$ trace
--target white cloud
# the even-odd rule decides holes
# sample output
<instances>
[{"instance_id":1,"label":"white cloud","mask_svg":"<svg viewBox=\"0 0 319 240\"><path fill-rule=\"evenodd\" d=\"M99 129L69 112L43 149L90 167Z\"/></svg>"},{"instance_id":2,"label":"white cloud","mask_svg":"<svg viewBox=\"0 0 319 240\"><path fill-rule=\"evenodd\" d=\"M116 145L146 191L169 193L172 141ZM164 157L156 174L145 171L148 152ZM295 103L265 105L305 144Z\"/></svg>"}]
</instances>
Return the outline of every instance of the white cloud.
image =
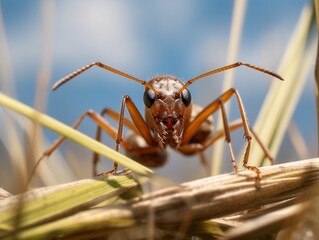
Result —
<instances>
[{"instance_id":1,"label":"white cloud","mask_svg":"<svg viewBox=\"0 0 319 240\"><path fill-rule=\"evenodd\" d=\"M117 1L60 1L56 11L57 25L56 40L58 56L63 61L70 61L74 58L82 57L92 60L100 60L105 59L109 60L112 64L123 67L125 70L125 65L129 66L131 62L135 62L143 48L136 30L136 25L134 21L134 17L131 6L123 2ZM138 63L144 65L148 62L142 59L138 59L144 63Z\"/></svg>"}]
</instances>

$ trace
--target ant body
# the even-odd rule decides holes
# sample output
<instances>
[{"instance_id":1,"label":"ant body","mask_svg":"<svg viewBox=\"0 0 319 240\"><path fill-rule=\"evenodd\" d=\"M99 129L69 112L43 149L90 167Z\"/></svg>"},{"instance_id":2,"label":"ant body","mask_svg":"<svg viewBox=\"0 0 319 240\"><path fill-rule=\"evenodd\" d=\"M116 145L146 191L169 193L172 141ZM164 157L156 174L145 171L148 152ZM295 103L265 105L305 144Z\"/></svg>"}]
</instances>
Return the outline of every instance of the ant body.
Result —
<instances>
[{"instance_id":1,"label":"ant body","mask_svg":"<svg viewBox=\"0 0 319 240\"><path fill-rule=\"evenodd\" d=\"M169 146L186 155L198 153L200 154L203 164L207 166L207 162L204 157L203 151L211 145L219 138L224 136L227 143L230 154L230 158L236 172L237 168L232 148L230 133L238 128L243 127L244 131L244 136L247 142L243 162L243 166L247 169L255 171L260 180L260 172L257 167L248 165L249 154L252 136L252 133L263 149L268 158L272 160L267 149L261 142L249 126L243 104L240 96L237 90L232 88L220 95L219 97L204 108L192 103L191 94L188 89L188 86L202 78L224 71L241 66L245 66L283 80L279 75L267 70L247 63L239 62L229 65L207 72L189 80L185 84L179 79L174 76L163 75L155 77L147 81L141 80L130 75L108 66L100 62L94 62L74 72L58 81L53 87L54 90L73 78L94 66L100 67L104 69L142 84L146 88L143 97L145 108L145 120L141 115L131 98L127 95L123 97L120 112L118 113L106 107L100 114L90 110L84 113L72 127L77 128L85 116L89 116L98 126L96 139L100 141L102 129L112 137L116 142L116 151L118 151L121 144L127 155L133 159L147 166L156 167L163 165L166 161L167 155L165 148ZM229 124L226 114L224 104L235 94L241 116L240 120ZM221 110L224 128L212 134L212 115L219 109ZM48 156L55 150L64 139L62 136L49 150L44 153L43 157ZM120 123L116 130L105 120L104 115L107 115ZM93 162L93 174L97 175L96 168L98 160L98 155L94 153ZM123 127L124 125L131 130L127 137L123 137ZM132 120L125 118L123 113L126 107ZM111 172L116 172L118 165L114 162L114 168Z\"/></svg>"}]
</instances>

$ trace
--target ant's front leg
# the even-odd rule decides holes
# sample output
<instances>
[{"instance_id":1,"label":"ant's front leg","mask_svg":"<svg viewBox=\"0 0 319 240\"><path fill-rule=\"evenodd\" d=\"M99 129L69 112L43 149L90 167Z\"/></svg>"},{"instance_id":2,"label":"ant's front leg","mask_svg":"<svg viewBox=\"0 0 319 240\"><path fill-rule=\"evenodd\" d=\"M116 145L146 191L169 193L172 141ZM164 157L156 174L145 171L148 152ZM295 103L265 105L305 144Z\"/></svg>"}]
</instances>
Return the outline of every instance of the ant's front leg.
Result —
<instances>
[{"instance_id":1,"label":"ant's front leg","mask_svg":"<svg viewBox=\"0 0 319 240\"><path fill-rule=\"evenodd\" d=\"M196 153L200 154L200 159L205 169L207 169L207 175L209 176L210 174L209 165L207 160L203 152L209 147L214 144L217 140L225 136L225 132L224 129L219 129L214 132L214 133L204 140L200 142L194 143L189 143L181 146L178 150L182 153L186 155L191 155ZM269 150L250 126L249 127L249 128L252 134L265 154L265 155L273 164L273 158ZM230 132L232 132L242 128L243 124L241 120L241 118L230 123L229 126Z\"/></svg>"},{"instance_id":2,"label":"ant's front leg","mask_svg":"<svg viewBox=\"0 0 319 240\"><path fill-rule=\"evenodd\" d=\"M111 110L106 109L102 111L102 115L106 114L118 122L118 128L116 132L112 127L111 132L105 131L115 139L116 145L115 150L119 152L120 144L122 144L125 149L130 152L135 153L151 152L152 153L157 151L157 143L153 138L150 130L147 124L138 110L136 106L130 97L126 95L123 97L121 106L120 113L117 113ZM135 145L123 138L123 126L125 125L133 131L135 135L143 139L147 146L141 146ZM99 160L98 154L94 154L93 159L94 168L93 169L93 173L96 174L96 166ZM96 137L97 141L101 139L101 130L104 129L102 125L98 125ZM125 107L126 107L132 120L132 122L124 117ZM118 165L115 161L114 163L114 168L111 172L116 172Z\"/></svg>"},{"instance_id":3,"label":"ant's front leg","mask_svg":"<svg viewBox=\"0 0 319 240\"><path fill-rule=\"evenodd\" d=\"M153 147L148 145L144 138L140 135L138 130L132 121L128 119L123 117L123 125L127 127L132 130L128 134L123 140L123 147L125 151L127 156L140 163L146 166L151 167L157 167L161 166L166 162L167 158L167 153L158 147ZM120 113L116 112L109 108L106 108L101 111L101 116L104 117L105 115L118 122L119 122L120 118ZM99 161L99 155L95 151L93 154L93 176L97 175L97 165ZM96 132L96 140L101 142L102 134L102 129L99 125ZM116 139L117 131L113 127L112 132L110 135L113 136L114 140Z\"/></svg>"},{"instance_id":4,"label":"ant's front leg","mask_svg":"<svg viewBox=\"0 0 319 240\"><path fill-rule=\"evenodd\" d=\"M231 142L231 138L230 134L231 130L225 111L224 107L224 103L227 102L234 94L236 97L241 117L242 126L244 130L244 137L246 138L247 144L244 155L243 165L246 169L254 171L257 175L257 179L261 178L260 171L256 166L252 166L248 165L249 154L250 150L251 140L252 139L249 126L243 104L240 96L237 90L233 88L231 88L220 96L219 98L214 101L201 111L194 120L190 122L190 123L185 131L181 146L186 145L190 142L193 137L197 133L200 128L202 123L212 114L220 108L222 113L223 122L224 128L224 134L228 147L232 164L233 164L235 171L237 171L237 168L233 153ZM210 140L212 145L214 141ZM186 151L185 148L180 151Z\"/></svg>"},{"instance_id":5,"label":"ant's front leg","mask_svg":"<svg viewBox=\"0 0 319 240\"><path fill-rule=\"evenodd\" d=\"M104 110L105 114L107 114L112 118L119 121L119 128L115 129L110 123L99 114L93 111L94 110L89 110L82 114L76 122L72 126L72 128L77 129L84 119L87 117L91 118L98 126L98 132L103 129L108 135L116 141L116 150L119 151L119 144L122 143L123 147L131 151L138 152L142 152L142 149L138 149L136 150L134 146L129 144L126 139L122 139L122 134L123 124L132 129L133 132L138 132L137 127L141 127L144 131L144 135L147 136L143 127L142 124L135 125L131 122L128 119L124 118L124 106L122 106L121 115L109 109ZM55 141L55 142L50 148L46 150L38 160L32 170L27 182L27 186L28 186L32 178L35 173L37 168L43 159L48 158L62 143L65 139L64 135ZM129 112L133 112L136 116L136 112L133 111L136 109L135 105L131 102L129 102L128 105ZM111 172L116 171L117 167L117 163L114 163L114 168ZM127 100L124 99L131 99L127 97L122 98L124 104ZM94 175L96 175L96 165L94 165ZM151 151L147 147L144 151Z\"/></svg>"},{"instance_id":6,"label":"ant's front leg","mask_svg":"<svg viewBox=\"0 0 319 240\"><path fill-rule=\"evenodd\" d=\"M118 131L115 128L110 125L110 126L107 130L99 125L97 125L97 127L95 139L99 142L101 142L102 132L102 130L106 131L106 133L110 136L111 136L115 141L118 135ZM104 118L105 115L116 121L119 121L121 117L120 118L120 114L116 112L109 108L105 108L101 111L100 115ZM93 165L93 176L97 176L97 165L100 159L100 155L94 151L92 159ZM133 123L128 119L123 117L123 124L127 127L131 129L133 131L137 133L138 131ZM123 140L123 144L125 149L128 148L128 147L125 140ZM117 168L117 164L115 162L113 171ZM118 148L117 151L119 150Z\"/></svg>"}]
</instances>

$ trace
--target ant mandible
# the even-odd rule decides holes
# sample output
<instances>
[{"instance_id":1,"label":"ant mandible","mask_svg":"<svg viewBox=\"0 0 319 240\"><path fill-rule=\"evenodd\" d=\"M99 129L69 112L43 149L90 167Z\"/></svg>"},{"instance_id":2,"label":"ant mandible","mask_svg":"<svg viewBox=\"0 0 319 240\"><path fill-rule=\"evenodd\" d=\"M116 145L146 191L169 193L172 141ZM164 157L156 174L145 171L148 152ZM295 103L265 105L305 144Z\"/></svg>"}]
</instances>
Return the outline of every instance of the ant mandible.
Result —
<instances>
[{"instance_id":1,"label":"ant mandible","mask_svg":"<svg viewBox=\"0 0 319 240\"><path fill-rule=\"evenodd\" d=\"M165 163L167 158L166 147L169 146L186 155L191 155L199 152L203 165L207 166L207 162L202 152L221 137L224 136L230 153L230 159L236 172L237 168L232 148L230 133L243 126L244 136L247 142L243 162L243 167L249 170L255 171L259 180L260 178L260 172L257 167L248 165L249 154L250 150L252 135L254 136L268 158L272 160L267 148L262 143L258 137L249 126L243 104L240 95L236 89L232 88L223 93L219 97L204 108L192 103L191 94L187 88L193 83L205 77L234 68L241 66L245 66L270 75L281 80L284 80L278 74L250 64L239 62L229 65L207 72L189 80L185 84L175 76L161 75L153 78L148 81L141 80L121 71L108 66L100 62L94 62L74 72L58 81L52 88L54 90L73 78L94 66L99 67L132 80L144 85L145 89L143 97L145 108L145 120L141 115L131 98L126 94L122 99L121 108L119 113L118 113L106 107L100 114L90 110L84 113L74 124L72 128L77 128L83 119L88 116L98 125L96 138L99 142L101 138L102 129L115 140L116 144L115 150L118 151L121 144L127 155L136 161L147 166L153 167L157 167L161 166ZM241 118L236 122L229 123L226 114L224 104L235 94ZM223 122L223 128L212 134L212 115L219 109L221 110ZM61 143L65 139L62 136L52 147L45 152L41 158L48 157ZM107 115L119 123L117 131L105 120L104 115ZM97 174L96 170L99 156L94 152L93 161L93 175ZM124 125L130 129L128 136L123 138L123 127ZM132 120L123 117L126 107ZM116 172L119 165L115 162L114 169L108 172Z\"/></svg>"}]
</instances>

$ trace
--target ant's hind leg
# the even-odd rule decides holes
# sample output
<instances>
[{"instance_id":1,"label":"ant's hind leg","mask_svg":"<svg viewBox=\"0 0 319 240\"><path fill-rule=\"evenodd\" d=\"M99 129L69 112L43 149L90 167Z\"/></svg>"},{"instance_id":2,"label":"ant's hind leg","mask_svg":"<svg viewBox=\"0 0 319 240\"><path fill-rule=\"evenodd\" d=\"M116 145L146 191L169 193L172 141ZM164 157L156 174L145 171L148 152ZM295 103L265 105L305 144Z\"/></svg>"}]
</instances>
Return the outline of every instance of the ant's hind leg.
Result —
<instances>
[{"instance_id":1,"label":"ant's hind leg","mask_svg":"<svg viewBox=\"0 0 319 240\"><path fill-rule=\"evenodd\" d=\"M101 127L115 139L116 137L116 132L112 126L104 119L97 113L91 110L88 110L80 116L78 120L72 125L72 128L77 129L86 116L90 117L95 123L96 123ZM42 160L49 157L61 144L65 139L65 138L66 137L62 136L53 143L53 145L46 150L37 161L31 172L27 181L27 186L29 185L38 167Z\"/></svg>"},{"instance_id":2,"label":"ant's hind leg","mask_svg":"<svg viewBox=\"0 0 319 240\"><path fill-rule=\"evenodd\" d=\"M243 104L240 96L237 90L232 88L227 91L223 93L220 97L215 100L200 112L196 118L191 122L189 124L185 131L184 136L182 141L182 145L187 144L196 133L206 118L215 112L220 108L222 112L223 121L225 138L227 143L230 155L231 161L234 167L235 171L237 171L237 168L232 149L231 142L230 133L230 129L226 114L224 108L224 103L228 101L233 95L235 95L240 113L242 122L242 126L244 131L244 136L247 142L244 155L243 166L246 169L254 171L257 175L257 179L261 179L260 170L255 166L248 165L249 154L250 150L251 140L252 139L251 134Z\"/></svg>"}]
</instances>

